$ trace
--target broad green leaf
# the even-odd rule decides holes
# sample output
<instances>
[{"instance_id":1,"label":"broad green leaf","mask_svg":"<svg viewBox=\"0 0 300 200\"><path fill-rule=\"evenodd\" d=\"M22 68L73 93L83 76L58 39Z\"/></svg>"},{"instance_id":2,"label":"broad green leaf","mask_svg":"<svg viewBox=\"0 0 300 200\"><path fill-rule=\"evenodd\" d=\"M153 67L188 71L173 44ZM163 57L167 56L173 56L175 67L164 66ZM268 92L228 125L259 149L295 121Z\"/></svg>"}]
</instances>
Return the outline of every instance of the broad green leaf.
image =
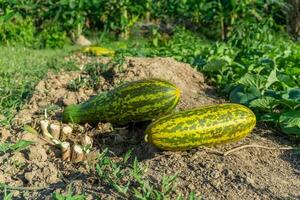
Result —
<instances>
[{"instance_id":1,"label":"broad green leaf","mask_svg":"<svg viewBox=\"0 0 300 200\"><path fill-rule=\"evenodd\" d=\"M287 91L287 93L282 95L282 96L284 99L288 99L298 101L300 101L300 88L294 88L296 89L291 89Z\"/></svg>"},{"instance_id":2,"label":"broad green leaf","mask_svg":"<svg viewBox=\"0 0 300 200\"><path fill-rule=\"evenodd\" d=\"M281 95L280 92L279 92L272 90L265 90L263 95L267 97L272 97L276 99L281 99Z\"/></svg>"},{"instance_id":3,"label":"broad green leaf","mask_svg":"<svg viewBox=\"0 0 300 200\"><path fill-rule=\"evenodd\" d=\"M229 98L231 102L239 103L248 105L252 100L256 99L261 97L260 91L255 87L250 87L250 88L239 85L234 89L231 92Z\"/></svg>"},{"instance_id":4,"label":"broad green leaf","mask_svg":"<svg viewBox=\"0 0 300 200\"><path fill-rule=\"evenodd\" d=\"M282 113L279 119L279 123L282 131L286 134L289 135L294 136L299 139L300 139L300 110L294 110L296 111L291 111Z\"/></svg>"},{"instance_id":5,"label":"broad green leaf","mask_svg":"<svg viewBox=\"0 0 300 200\"><path fill-rule=\"evenodd\" d=\"M238 81L238 83L243 85L247 87L255 87L259 89L261 89L265 88L266 80L266 78L260 75L248 74L250 73L246 74L241 78Z\"/></svg>"},{"instance_id":6,"label":"broad green leaf","mask_svg":"<svg viewBox=\"0 0 300 200\"><path fill-rule=\"evenodd\" d=\"M278 105L279 100L276 99L272 97L267 97L269 96L261 98L260 99L256 99L250 102L250 107L258 109L260 109L264 110L268 112L272 111L276 105Z\"/></svg>"},{"instance_id":7,"label":"broad green leaf","mask_svg":"<svg viewBox=\"0 0 300 200\"><path fill-rule=\"evenodd\" d=\"M287 68L285 69L285 73L289 75L300 75L300 67L293 67L291 68Z\"/></svg>"},{"instance_id":8,"label":"broad green leaf","mask_svg":"<svg viewBox=\"0 0 300 200\"><path fill-rule=\"evenodd\" d=\"M278 74L277 77L279 81L283 87L288 88L296 87L297 85L297 84L291 77L291 76L283 74Z\"/></svg>"},{"instance_id":9,"label":"broad green leaf","mask_svg":"<svg viewBox=\"0 0 300 200\"><path fill-rule=\"evenodd\" d=\"M286 93L285 92L282 96L281 104L288 106L291 109L295 109L300 108L300 89L292 89L288 90Z\"/></svg>"},{"instance_id":10,"label":"broad green leaf","mask_svg":"<svg viewBox=\"0 0 300 200\"><path fill-rule=\"evenodd\" d=\"M298 108L300 108L300 102L298 101L293 100L289 99L281 99L280 102L280 104L285 106L292 110L294 110Z\"/></svg>"}]
</instances>

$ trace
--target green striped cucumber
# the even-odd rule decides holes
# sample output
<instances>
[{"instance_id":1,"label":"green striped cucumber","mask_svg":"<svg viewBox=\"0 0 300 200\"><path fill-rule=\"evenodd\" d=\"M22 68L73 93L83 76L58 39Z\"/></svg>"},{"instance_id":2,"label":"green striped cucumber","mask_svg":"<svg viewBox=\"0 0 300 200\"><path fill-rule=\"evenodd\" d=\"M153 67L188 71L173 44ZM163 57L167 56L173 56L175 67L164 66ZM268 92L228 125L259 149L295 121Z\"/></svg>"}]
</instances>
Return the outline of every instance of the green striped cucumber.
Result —
<instances>
[{"instance_id":1,"label":"green striped cucumber","mask_svg":"<svg viewBox=\"0 0 300 200\"><path fill-rule=\"evenodd\" d=\"M256 118L253 112L248 108L242 105L227 103L229 104L210 105L167 115L155 121L149 125L145 132L145 140L157 147L164 150L185 150L200 146L206 146L224 143L233 141L237 141L243 138L249 134L255 126L256 122Z\"/></svg>"},{"instance_id":2,"label":"green striped cucumber","mask_svg":"<svg viewBox=\"0 0 300 200\"><path fill-rule=\"evenodd\" d=\"M94 124L103 121L120 124L124 124L132 122L151 120L163 114L171 112L174 109L178 102L180 97L180 90L174 85L166 81L157 79L146 79L137 81L126 83L112 90L100 94L92 98L85 102L75 105L68 106L63 113L63 121L66 122L80 123L78 124L87 123Z\"/></svg>"}]
</instances>

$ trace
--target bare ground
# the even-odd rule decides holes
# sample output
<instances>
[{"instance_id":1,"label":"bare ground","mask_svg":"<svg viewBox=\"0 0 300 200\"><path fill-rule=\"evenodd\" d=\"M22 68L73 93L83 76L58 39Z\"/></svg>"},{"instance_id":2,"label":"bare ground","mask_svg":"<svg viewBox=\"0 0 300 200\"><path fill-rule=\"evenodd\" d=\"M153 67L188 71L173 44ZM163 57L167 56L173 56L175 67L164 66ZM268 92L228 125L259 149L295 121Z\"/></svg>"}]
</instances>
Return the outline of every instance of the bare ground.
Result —
<instances>
[{"instance_id":1,"label":"bare ground","mask_svg":"<svg viewBox=\"0 0 300 200\"><path fill-rule=\"evenodd\" d=\"M92 199L99 197L111 199L117 199L116 194L102 184L94 175L90 166L86 162L77 164L62 161L60 150L54 147L35 135L22 130L23 124L28 124L40 131L39 121L47 117L51 122L61 124L61 113L66 105L82 102L91 96L114 87L122 82L152 77L166 79L180 87L182 92L182 97L178 109L183 109L224 102L212 87L207 84L203 75L193 69L187 64L181 63L169 58L127 58L121 69L111 69L112 76L103 75L103 80L95 90L90 88L81 88L77 91L71 91L68 87L69 82L79 77L88 78L83 72L63 72L56 75L50 74L38 84L32 97L14 119L14 128L9 132L1 127L2 140L15 141L23 139L37 142L27 150L10 155L6 154L0 157L0 183L5 183L12 186L39 187L46 187L42 190L24 191L14 191L15 199L49 199L52 191L64 191L67 184L72 182L76 192L85 192ZM179 152L160 151L143 141L143 131L148 123L144 123L112 128L110 124L100 124L96 127L72 125L75 133L68 139L75 143L79 140L80 135L87 134L94 139L94 151L99 152L108 147L116 159L128 150L134 148L133 154L140 160L142 164L148 167L147 176L156 185L161 178L162 174L173 174L179 172L176 182L176 191L172 193L173 198L180 193L185 195L194 190L198 196L202 196L208 199L300 199L300 156L291 150L269 150L257 148L249 148L238 151L226 156L220 155L206 148L201 148ZM217 146L213 149L223 152L237 146L245 144L258 144L270 147L288 147L292 145L290 141L278 132L260 123L248 137L237 143ZM92 58L81 55L77 55L69 59L75 59L80 67L89 62L94 62ZM97 62L107 63L108 59L98 59Z\"/></svg>"}]
</instances>

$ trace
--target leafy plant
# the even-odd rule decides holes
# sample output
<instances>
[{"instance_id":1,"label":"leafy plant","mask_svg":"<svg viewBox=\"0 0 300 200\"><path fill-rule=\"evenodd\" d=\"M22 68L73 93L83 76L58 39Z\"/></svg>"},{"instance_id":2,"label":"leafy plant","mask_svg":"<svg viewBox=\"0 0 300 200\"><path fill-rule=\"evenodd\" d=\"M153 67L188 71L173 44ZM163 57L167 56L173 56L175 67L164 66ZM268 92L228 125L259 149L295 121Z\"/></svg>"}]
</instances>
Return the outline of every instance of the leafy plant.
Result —
<instances>
[{"instance_id":1,"label":"leafy plant","mask_svg":"<svg viewBox=\"0 0 300 200\"><path fill-rule=\"evenodd\" d=\"M245 24L256 24L266 19L275 22L268 24L268 29L276 29L278 25L287 24L286 19L288 14L284 12L288 6L286 2L282 0L272 1L236 0L215 0L211 1L207 0L188 0L178 1L174 0L164 1L161 0L157 1L112 0L106 0L96 1L82 0L78 1L72 0L50 1L52 0L38 1L34 0L22 1L17 1L1 0L0 5L1 11L0 18L7 20L18 18L28 18L33 19L33 26L38 32L54 25L58 25L61 30L61 35L66 33L74 39L83 32L90 33L94 33L95 31L112 32L118 37L128 39L132 28L139 22L145 21L148 23L153 22L156 24L172 24L172 26L180 25L199 32L211 38L223 40L227 40L235 34L243 34L244 30L240 28ZM57 40L58 33L48 35L50 40ZM45 38L46 33L43 34Z\"/></svg>"},{"instance_id":2,"label":"leafy plant","mask_svg":"<svg viewBox=\"0 0 300 200\"><path fill-rule=\"evenodd\" d=\"M39 42L42 48L60 48L69 43L71 43L70 42L65 31L60 28L62 27L56 26L49 26L51 27L44 28L39 34Z\"/></svg>"},{"instance_id":3,"label":"leafy plant","mask_svg":"<svg viewBox=\"0 0 300 200\"><path fill-rule=\"evenodd\" d=\"M33 23L33 21L31 18L27 18L23 19L22 17L18 17L6 19L0 17L0 43L2 43L8 45L16 45L33 46L36 40L35 37L36 32L36 28Z\"/></svg>"},{"instance_id":4,"label":"leafy plant","mask_svg":"<svg viewBox=\"0 0 300 200\"><path fill-rule=\"evenodd\" d=\"M281 128L285 134L286 132L285 126L295 126L295 122L284 121L290 125L283 125L283 121L279 122L280 114L292 111L299 112L299 94L300 76L296 66L299 61L300 49L298 44L293 42L284 34L277 34L274 32L269 32L267 21L257 24L246 24L252 31L248 32L244 30L243 35L235 34L225 43L218 42L214 44L209 43L197 35L183 28L177 28L174 35L165 42L153 47L153 41L149 41L152 48L148 49L144 47L137 49L133 46L124 51L124 54L135 55L137 51L142 56L170 56L178 60L189 63L202 72L217 86L227 95L232 102L241 103L251 107L256 113L259 120L271 122Z\"/></svg>"}]
</instances>

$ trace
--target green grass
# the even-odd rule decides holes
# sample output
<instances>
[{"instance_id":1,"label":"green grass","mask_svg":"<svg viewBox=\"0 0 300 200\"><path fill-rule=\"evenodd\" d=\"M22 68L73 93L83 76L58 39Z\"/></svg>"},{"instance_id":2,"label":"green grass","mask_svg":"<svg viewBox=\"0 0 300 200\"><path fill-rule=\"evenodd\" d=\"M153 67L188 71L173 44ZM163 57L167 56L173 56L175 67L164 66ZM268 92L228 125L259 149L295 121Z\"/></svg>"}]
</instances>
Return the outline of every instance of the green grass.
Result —
<instances>
[{"instance_id":1,"label":"green grass","mask_svg":"<svg viewBox=\"0 0 300 200\"><path fill-rule=\"evenodd\" d=\"M6 187L4 190L4 193L3 200L13 200L13 193L9 192L8 194Z\"/></svg>"},{"instance_id":2,"label":"green grass","mask_svg":"<svg viewBox=\"0 0 300 200\"><path fill-rule=\"evenodd\" d=\"M27 148L32 144L34 144L34 142L23 140L19 140L18 142L14 143L7 142L1 143L0 144L0 155L4 153L4 154L8 152L15 152L23 150Z\"/></svg>"},{"instance_id":3,"label":"green grass","mask_svg":"<svg viewBox=\"0 0 300 200\"><path fill-rule=\"evenodd\" d=\"M14 115L21 107L31 94L35 85L41 79L46 75L48 71L54 71L75 69L74 64L65 62L62 58L70 52L71 48L52 50L53 49L37 50L29 49L21 47L5 47L1 46L0 57L0 126L10 126L10 122Z\"/></svg>"}]
</instances>

